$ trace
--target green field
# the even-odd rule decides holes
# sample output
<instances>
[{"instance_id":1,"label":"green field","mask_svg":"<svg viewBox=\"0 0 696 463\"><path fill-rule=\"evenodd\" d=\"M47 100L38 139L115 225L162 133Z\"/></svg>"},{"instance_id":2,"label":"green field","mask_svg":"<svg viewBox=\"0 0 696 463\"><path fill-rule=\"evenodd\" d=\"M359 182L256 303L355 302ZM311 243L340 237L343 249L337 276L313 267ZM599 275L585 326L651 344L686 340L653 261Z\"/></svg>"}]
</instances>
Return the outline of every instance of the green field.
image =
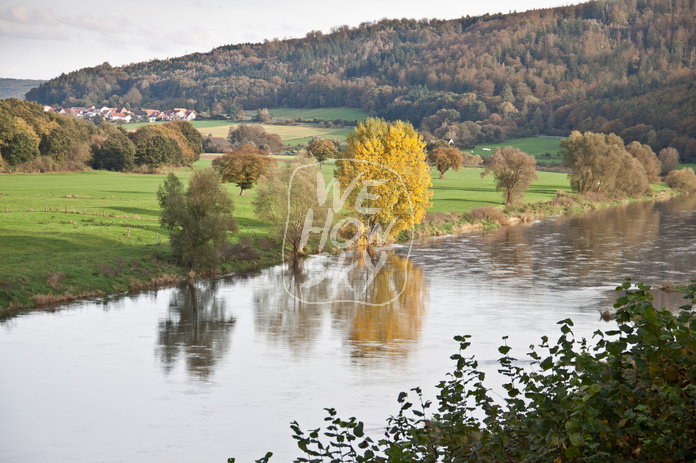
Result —
<instances>
[{"instance_id":1,"label":"green field","mask_svg":"<svg viewBox=\"0 0 696 463\"><path fill-rule=\"evenodd\" d=\"M339 120L354 121L363 120L367 117L367 113L361 109L344 107L340 108L275 108L269 109L270 114L277 119L297 119L301 117L306 120L320 119L329 120Z\"/></svg>"},{"instance_id":2,"label":"green field","mask_svg":"<svg viewBox=\"0 0 696 463\"><path fill-rule=\"evenodd\" d=\"M473 149L464 150L473 154L481 156L485 158L492 155L497 147L513 146L528 154L535 156L539 163L550 162L561 162L562 160L558 153L560 149L560 143L563 138L557 137L548 137L541 136L537 137L529 137L514 139L510 139L498 144L484 144L478 145ZM551 156L544 156L548 153Z\"/></svg>"}]
</instances>

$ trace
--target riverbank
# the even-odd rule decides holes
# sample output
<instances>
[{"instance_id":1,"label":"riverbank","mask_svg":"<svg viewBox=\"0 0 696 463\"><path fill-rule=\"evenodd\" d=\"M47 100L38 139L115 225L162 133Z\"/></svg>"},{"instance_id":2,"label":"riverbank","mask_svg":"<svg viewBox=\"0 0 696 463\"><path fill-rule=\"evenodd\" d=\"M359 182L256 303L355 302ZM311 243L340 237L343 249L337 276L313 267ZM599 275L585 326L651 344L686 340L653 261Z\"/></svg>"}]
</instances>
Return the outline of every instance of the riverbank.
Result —
<instances>
[{"instance_id":1,"label":"riverbank","mask_svg":"<svg viewBox=\"0 0 696 463\"><path fill-rule=\"evenodd\" d=\"M230 237L230 243L223 253L226 259L220 267L201 274L190 275L188 271L172 263L167 233L159 227L159 212L155 192L165 177L161 175L125 174L96 171L90 172L33 175L19 174L3 176L3 187L0 193L0 235L3 245L0 249L0 317L11 316L28 309L50 309L60 304L172 285L193 277L256 270L280 263L282 259L280 244L271 238L271 225L255 219L252 202L255 190L248 196L237 196L238 187L227 185L235 201L235 215L241 232ZM519 222L529 222L545 216L575 213L624 204L625 202L605 202L571 195L566 175L545 173L526 195L528 202L520 208L500 208L500 196L490 178L480 179L480 169L463 169L459 172L448 172L446 180L433 178L434 204L423 223L416 226L414 235L405 234L402 239L426 239L433 236L454 235L480 231ZM657 198L670 197L671 189L659 192ZM184 179L190 175L190 169L176 171ZM196 167L205 167L211 160L202 160Z\"/></svg>"},{"instance_id":2,"label":"riverbank","mask_svg":"<svg viewBox=\"0 0 696 463\"><path fill-rule=\"evenodd\" d=\"M404 233L400 240L405 241L412 239L422 240L437 236L455 235L492 229L522 223L528 223L547 217L583 213L606 208L623 206L632 202L641 201L662 201L671 199L678 195L673 189L665 188L651 196L644 196L638 199L630 198L619 200L611 200L605 197L591 196L584 196L559 190L554 198L548 201L540 201L527 203L517 206L505 206L501 209L490 206L479 207L465 213L428 213L421 224L414 227L414 234Z\"/></svg>"}]
</instances>

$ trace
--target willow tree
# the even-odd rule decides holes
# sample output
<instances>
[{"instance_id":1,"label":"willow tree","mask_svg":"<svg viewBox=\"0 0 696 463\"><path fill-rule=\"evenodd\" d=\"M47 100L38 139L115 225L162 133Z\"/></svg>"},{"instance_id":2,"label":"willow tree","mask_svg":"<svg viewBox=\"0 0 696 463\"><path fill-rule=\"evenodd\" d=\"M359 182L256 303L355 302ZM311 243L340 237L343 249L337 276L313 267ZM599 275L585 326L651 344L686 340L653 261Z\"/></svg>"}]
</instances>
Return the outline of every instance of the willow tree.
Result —
<instances>
[{"instance_id":1,"label":"willow tree","mask_svg":"<svg viewBox=\"0 0 696 463\"><path fill-rule=\"evenodd\" d=\"M321 174L320 165L307 158L298 158L298 161L272 165L259 180L256 196L253 202L257 218L271 224L271 235L284 241L285 245L292 249L293 259L295 263L305 253L304 248L309 240L310 235L307 230L307 226L326 224L327 215L332 214L329 218L329 226L333 225L332 220L333 216L328 202L320 203L318 192L321 188L318 184ZM310 236L314 241L322 233Z\"/></svg>"},{"instance_id":2,"label":"willow tree","mask_svg":"<svg viewBox=\"0 0 696 463\"><path fill-rule=\"evenodd\" d=\"M569 176L572 189L582 195L592 191L611 194L614 190L616 178L620 167L619 161L625 151L625 147L622 139L613 133L608 135L590 132L581 133L577 131L573 131L568 138L561 141L561 154L563 155L564 165L571 170Z\"/></svg>"},{"instance_id":3,"label":"willow tree","mask_svg":"<svg viewBox=\"0 0 696 463\"><path fill-rule=\"evenodd\" d=\"M432 204L430 169L426 161L423 140L409 123L398 121L391 123L379 118L369 118L359 124L347 139L347 146L343 157L338 161L335 175L339 182L350 217L344 220L352 225L356 232L353 236L358 243L368 245L395 240L399 233L419 223Z\"/></svg>"},{"instance_id":4,"label":"willow tree","mask_svg":"<svg viewBox=\"0 0 696 463\"><path fill-rule=\"evenodd\" d=\"M519 201L523 198L524 192L537 177L536 170L536 159L532 156L527 154L516 148L509 146L503 148L496 148L494 155L489 158L481 175L483 177L492 173L495 179L496 189L502 192L506 201L506 205L511 205Z\"/></svg>"}]
</instances>

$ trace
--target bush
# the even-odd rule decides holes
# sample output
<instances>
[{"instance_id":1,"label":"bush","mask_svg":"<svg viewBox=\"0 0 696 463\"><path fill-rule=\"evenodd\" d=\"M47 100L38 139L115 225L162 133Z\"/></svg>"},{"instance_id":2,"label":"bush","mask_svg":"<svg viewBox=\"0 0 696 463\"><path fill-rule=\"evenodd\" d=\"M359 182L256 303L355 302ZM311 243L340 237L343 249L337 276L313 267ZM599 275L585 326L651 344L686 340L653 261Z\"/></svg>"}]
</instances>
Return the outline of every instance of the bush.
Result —
<instances>
[{"instance_id":1,"label":"bush","mask_svg":"<svg viewBox=\"0 0 696 463\"><path fill-rule=\"evenodd\" d=\"M696 314L692 311L696 294L696 280L686 288L688 303L676 316L667 310L654 308L649 287L640 283L632 289L629 279L616 289L623 292L614 306L618 329L595 333L595 345L574 338L571 319L559 321L561 336L553 346L545 335L540 346L531 348L531 365L526 369L510 355L510 346L500 346L500 370L509 380L503 387L508 392L502 403L494 403L475 358L462 355L470 345L469 336L458 336L459 352L451 357L455 362L454 371L438 384L437 411L431 412L432 402L424 400L419 387L400 394L401 412L388 420L385 437L376 442L365 434L363 421L340 419L334 409L327 409L327 430L315 429L306 434L295 421L291 425L298 446L305 456L294 460L300 462L420 462L565 461L588 462L624 461L694 461L696 455L696 377ZM473 417L476 409L484 418ZM270 454L258 461L268 461ZM408 401L411 392L416 400Z\"/></svg>"},{"instance_id":2,"label":"bush","mask_svg":"<svg viewBox=\"0 0 696 463\"><path fill-rule=\"evenodd\" d=\"M671 188L686 193L690 193L696 190L696 175L691 168L682 168L684 169L670 171L665 179L665 183Z\"/></svg>"},{"instance_id":3,"label":"bush","mask_svg":"<svg viewBox=\"0 0 696 463\"><path fill-rule=\"evenodd\" d=\"M497 209L492 206L483 206L483 207L472 209L467 215L468 220L472 221L480 221L485 222L496 223L499 225L505 225L509 224L509 220L505 214L501 210Z\"/></svg>"}]
</instances>

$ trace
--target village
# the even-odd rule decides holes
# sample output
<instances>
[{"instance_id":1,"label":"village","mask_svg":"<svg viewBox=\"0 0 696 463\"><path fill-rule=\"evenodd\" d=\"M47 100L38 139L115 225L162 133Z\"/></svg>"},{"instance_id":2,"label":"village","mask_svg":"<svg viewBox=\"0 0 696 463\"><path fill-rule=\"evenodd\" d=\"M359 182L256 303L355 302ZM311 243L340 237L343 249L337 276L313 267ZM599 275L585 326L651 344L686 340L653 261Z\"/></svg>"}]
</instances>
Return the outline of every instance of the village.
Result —
<instances>
[{"instance_id":1,"label":"village","mask_svg":"<svg viewBox=\"0 0 696 463\"><path fill-rule=\"evenodd\" d=\"M63 115L72 115L80 119L86 119L93 120L101 118L106 121L117 123L169 121L191 121L195 119L197 115L196 111L182 108L176 108L169 110L162 111L154 109L143 109L132 111L125 107L116 108L91 106L89 107L80 107L62 108L45 105L43 107L45 112L54 112Z\"/></svg>"}]
</instances>

